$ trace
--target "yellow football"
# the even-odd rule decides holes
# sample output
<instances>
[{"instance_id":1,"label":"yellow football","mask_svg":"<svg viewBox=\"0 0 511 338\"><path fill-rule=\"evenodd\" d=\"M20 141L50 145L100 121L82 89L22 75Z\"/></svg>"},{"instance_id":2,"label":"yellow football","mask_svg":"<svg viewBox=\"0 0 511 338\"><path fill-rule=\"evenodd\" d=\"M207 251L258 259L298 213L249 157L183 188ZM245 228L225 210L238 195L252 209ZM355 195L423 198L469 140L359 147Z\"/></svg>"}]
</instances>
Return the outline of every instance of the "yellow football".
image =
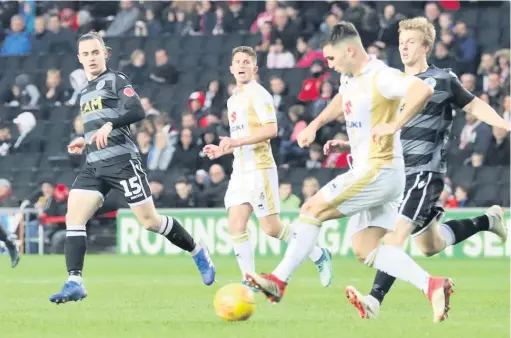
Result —
<instances>
[{"instance_id":1,"label":"yellow football","mask_svg":"<svg viewBox=\"0 0 511 338\"><path fill-rule=\"evenodd\" d=\"M224 320L229 321L240 321L247 320L253 313L255 309L255 300L254 293L248 288L239 283L233 283L224 286L217 291L214 300L214 307L218 316Z\"/></svg>"}]
</instances>

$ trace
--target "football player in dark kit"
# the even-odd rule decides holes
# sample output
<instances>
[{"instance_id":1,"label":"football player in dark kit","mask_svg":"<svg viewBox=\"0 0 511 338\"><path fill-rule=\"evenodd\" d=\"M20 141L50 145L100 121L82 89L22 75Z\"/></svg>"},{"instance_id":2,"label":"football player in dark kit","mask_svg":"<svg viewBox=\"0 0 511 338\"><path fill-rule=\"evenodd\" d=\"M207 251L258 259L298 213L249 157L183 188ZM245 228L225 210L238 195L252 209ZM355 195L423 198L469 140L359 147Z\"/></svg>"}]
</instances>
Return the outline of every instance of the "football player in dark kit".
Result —
<instances>
[{"instance_id":1,"label":"football player in dark kit","mask_svg":"<svg viewBox=\"0 0 511 338\"><path fill-rule=\"evenodd\" d=\"M66 217L66 239L65 250L66 264L69 276L61 291L51 296L50 301L58 304L83 299L88 295L83 283L82 274L87 241L85 225L100 206L109 190L116 189L123 193L131 209L143 227L149 231L160 234L176 246L190 253L202 277L204 284L211 285L215 278L215 269L206 247L196 244L193 238L176 219L158 214L153 202L147 177L140 160L140 153L130 135L130 125L144 119L145 115L138 96L125 75L107 68L108 51L101 37L94 31L81 36L78 40L78 57L88 78L88 82L81 92L80 105L81 114L84 120L84 136L73 140L68 146L68 151L73 154L81 154L85 149L87 162L73 184L68 201L68 209Z\"/></svg>"},{"instance_id":2,"label":"football player in dark kit","mask_svg":"<svg viewBox=\"0 0 511 338\"><path fill-rule=\"evenodd\" d=\"M436 34L434 26L421 16L399 22L399 48L406 75L415 75L430 85L434 90L434 94L422 111L407 123L401 130L401 139L405 164L406 185L395 231L388 234L385 239L387 245L403 246L410 235L414 238L419 249L427 256L435 255L450 246L461 242L481 231L494 232L504 243L507 238L507 230L504 223L502 207L496 205L489 207L483 215L468 219L451 220L441 223L444 210L439 204L439 197L444 187L444 177L446 170L445 148L453 120L451 104L474 116L487 124L510 131L510 124L503 119L487 104L463 88L456 75L450 69L441 69L427 63L427 57L433 46ZM370 295L364 296L352 286L346 288L347 299L359 310L361 318L374 318L378 316L383 299L394 283L395 278L378 270ZM440 320L446 320L449 307L447 298L444 317Z\"/></svg>"}]
</instances>

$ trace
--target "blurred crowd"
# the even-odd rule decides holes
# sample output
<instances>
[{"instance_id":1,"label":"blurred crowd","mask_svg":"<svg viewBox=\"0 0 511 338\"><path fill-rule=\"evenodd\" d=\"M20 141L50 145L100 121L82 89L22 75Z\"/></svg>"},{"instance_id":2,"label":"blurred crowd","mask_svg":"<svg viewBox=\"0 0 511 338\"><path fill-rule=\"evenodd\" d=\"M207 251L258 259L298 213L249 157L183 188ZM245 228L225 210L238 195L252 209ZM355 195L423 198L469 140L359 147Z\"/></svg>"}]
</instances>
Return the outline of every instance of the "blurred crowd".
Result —
<instances>
[{"instance_id":1,"label":"blurred crowd","mask_svg":"<svg viewBox=\"0 0 511 338\"><path fill-rule=\"evenodd\" d=\"M328 70L321 49L333 26L341 20L352 21L360 32L369 53L395 67L401 67L391 55L398 45L398 22L411 14L424 16L437 27L437 36L430 62L441 68L451 68L459 77L464 87L488 103L506 118L510 120L510 56L509 43L490 52L482 50L464 21L455 20L452 12L445 10L435 2L371 3L356 1L322 1L315 2L285 1L247 2L232 0L225 2L198 1L140 2L125 0L118 3L86 1L74 2L21 1L0 3L0 20L4 26L1 54L7 56L67 50L75 51L77 35L95 28L105 37L122 36L155 36L219 35L239 33L257 36L258 63L262 69L304 69L306 73L296 96L290 93L289 87L294 85L276 74L269 79L267 88L272 95L278 115L279 135L271 144L279 168L349 168L349 151L325 156L321 148L328 139L347 139L346 128L343 117L323 128L309 149L301 149L296 142L297 135L330 101L337 91L340 76ZM205 144L218 143L219 137L230 133L225 103L236 85L222 77L194 90L185 97L179 97L187 108L179 113L179 119L167 114L169 107L162 106L145 96L141 97L147 119L131 127L150 174L151 187L157 207L223 207L223 198L231 168L231 158L227 156L211 161L201 151ZM493 128L460 111L456 111L448 150L449 162L476 168L482 166L510 166L510 136L503 130ZM77 106L80 86L87 80L80 68L71 73L69 81L63 81L59 69L49 69L43 78L34 79L22 73L0 98L5 106ZM136 48L128 59L120 61L119 68L129 76L136 88L144 87L145 83L172 85L187 75L174 64L165 49L161 47L151 56ZM0 129L0 157L38 146L29 134L37 122L32 113L21 113L14 121L18 130ZM320 187L317 178L309 177L304 181L301 191L293 191L290 183L282 181L280 193L283 209L298 207ZM470 206L470 187L447 184L442 199L448 207ZM4 179L0 181L0 207L9 205L9 182ZM174 186L166 186L165 175L177 169L185 175L174 180ZM68 139L83 134L83 123L79 115L74 121L74 131ZM81 165L83 157L70 158L77 168ZM478 6L477 2L469 2L467 6Z\"/></svg>"}]
</instances>

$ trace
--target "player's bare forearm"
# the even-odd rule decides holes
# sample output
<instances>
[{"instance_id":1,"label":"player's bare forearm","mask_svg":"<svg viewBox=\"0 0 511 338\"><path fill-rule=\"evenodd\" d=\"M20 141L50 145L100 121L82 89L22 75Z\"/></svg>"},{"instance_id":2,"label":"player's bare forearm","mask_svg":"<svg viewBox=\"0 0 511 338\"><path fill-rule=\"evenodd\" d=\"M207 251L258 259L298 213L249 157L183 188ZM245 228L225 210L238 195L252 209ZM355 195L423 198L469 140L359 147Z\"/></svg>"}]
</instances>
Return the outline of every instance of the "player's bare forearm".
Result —
<instances>
[{"instance_id":1,"label":"player's bare forearm","mask_svg":"<svg viewBox=\"0 0 511 338\"><path fill-rule=\"evenodd\" d=\"M409 87L405 96L403 99L404 105L402 111L401 111L395 124L395 130L398 131L410 120L427 104L428 100L432 97L433 93L433 89L427 84L423 80L415 79Z\"/></svg>"},{"instance_id":2,"label":"player's bare forearm","mask_svg":"<svg viewBox=\"0 0 511 338\"><path fill-rule=\"evenodd\" d=\"M278 135L278 130L277 123L267 123L253 132L253 134L245 137L243 137L237 140L237 146L251 145L255 144L272 139Z\"/></svg>"},{"instance_id":3,"label":"player's bare forearm","mask_svg":"<svg viewBox=\"0 0 511 338\"><path fill-rule=\"evenodd\" d=\"M468 104L463 108L464 111L473 115L479 120L488 124L494 126L510 131L511 127L509 123L505 120L489 105L487 103L476 97Z\"/></svg>"},{"instance_id":4,"label":"player's bare forearm","mask_svg":"<svg viewBox=\"0 0 511 338\"><path fill-rule=\"evenodd\" d=\"M336 119L343 113L342 106L342 94L337 93L331 101L323 111L319 114L317 118L312 121L309 125L316 129L314 130L319 130L323 126Z\"/></svg>"},{"instance_id":5,"label":"player's bare forearm","mask_svg":"<svg viewBox=\"0 0 511 338\"><path fill-rule=\"evenodd\" d=\"M224 151L223 150L221 156L232 154L234 152L234 148L229 148Z\"/></svg>"}]
</instances>

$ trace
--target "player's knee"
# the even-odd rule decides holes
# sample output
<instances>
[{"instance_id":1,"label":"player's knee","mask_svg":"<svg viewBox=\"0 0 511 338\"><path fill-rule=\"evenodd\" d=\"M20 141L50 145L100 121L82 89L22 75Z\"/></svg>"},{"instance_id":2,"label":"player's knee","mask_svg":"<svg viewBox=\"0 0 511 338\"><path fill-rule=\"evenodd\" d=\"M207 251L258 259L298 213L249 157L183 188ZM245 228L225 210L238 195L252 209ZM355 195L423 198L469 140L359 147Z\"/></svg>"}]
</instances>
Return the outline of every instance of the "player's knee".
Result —
<instances>
[{"instance_id":1,"label":"player's knee","mask_svg":"<svg viewBox=\"0 0 511 338\"><path fill-rule=\"evenodd\" d=\"M322 212L326 209L324 205L317 203L316 203L312 200L307 200L302 206L300 210L300 213L314 218L319 219Z\"/></svg>"},{"instance_id":2,"label":"player's knee","mask_svg":"<svg viewBox=\"0 0 511 338\"><path fill-rule=\"evenodd\" d=\"M261 223L261 227L266 234L271 237L278 237L280 233L281 230L280 227L271 225L272 224L265 224Z\"/></svg>"},{"instance_id":3,"label":"player's knee","mask_svg":"<svg viewBox=\"0 0 511 338\"><path fill-rule=\"evenodd\" d=\"M417 243L417 245L419 249L426 257L430 257L435 255L441 251L443 249L440 249L434 246L421 244Z\"/></svg>"},{"instance_id":4,"label":"player's knee","mask_svg":"<svg viewBox=\"0 0 511 338\"><path fill-rule=\"evenodd\" d=\"M245 232L247 227L246 224L244 224L240 222L229 222L229 233L230 231L231 235L235 235L240 234Z\"/></svg>"},{"instance_id":5,"label":"player's knee","mask_svg":"<svg viewBox=\"0 0 511 338\"><path fill-rule=\"evenodd\" d=\"M363 263L366 259L369 254L372 250L368 250L367 248L355 246L352 249L355 257L357 260Z\"/></svg>"}]
</instances>

